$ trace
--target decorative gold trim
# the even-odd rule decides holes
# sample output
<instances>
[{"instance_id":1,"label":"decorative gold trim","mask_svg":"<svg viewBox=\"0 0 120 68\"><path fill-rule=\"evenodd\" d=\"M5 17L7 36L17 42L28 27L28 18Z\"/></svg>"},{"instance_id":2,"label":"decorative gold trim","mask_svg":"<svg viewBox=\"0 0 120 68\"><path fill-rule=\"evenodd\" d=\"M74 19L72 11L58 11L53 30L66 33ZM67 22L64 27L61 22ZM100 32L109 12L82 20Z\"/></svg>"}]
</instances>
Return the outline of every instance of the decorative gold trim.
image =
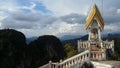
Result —
<instances>
[{"instance_id":1,"label":"decorative gold trim","mask_svg":"<svg viewBox=\"0 0 120 68\"><path fill-rule=\"evenodd\" d=\"M92 22L92 21L95 17L96 19L100 25L100 29L103 30L104 28L104 22L102 17L96 5L94 5L89 14L86 20L86 25L85 26L87 31L89 27L89 26Z\"/></svg>"}]
</instances>

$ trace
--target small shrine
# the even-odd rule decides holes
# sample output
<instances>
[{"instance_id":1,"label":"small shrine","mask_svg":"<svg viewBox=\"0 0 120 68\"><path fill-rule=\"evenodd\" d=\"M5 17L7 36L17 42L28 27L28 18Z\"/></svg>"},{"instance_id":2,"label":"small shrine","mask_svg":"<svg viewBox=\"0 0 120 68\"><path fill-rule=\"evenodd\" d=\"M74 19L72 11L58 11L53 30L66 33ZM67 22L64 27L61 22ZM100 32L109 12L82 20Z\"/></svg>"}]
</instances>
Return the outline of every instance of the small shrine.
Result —
<instances>
[{"instance_id":1,"label":"small shrine","mask_svg":"<svg viewBox=\"0 0 120 68\"><path fill-rule=\"evenodd\" d=\"M88 36L88 40L86 41L78 40L78 52L81 52L86 50L90 50L90 57L91 55L90 59L93 60L106 60L108 56L107 55L107 51L111 51L112 54L114 51L114 41L113 40L111 41L103 41L101 38L101 32L103 31L104 27L104 22L99 10L96 5L94 5L89 14L87 17L85 27L87 32L88 31L89 32Z\"/></svg>"}]
</instances>

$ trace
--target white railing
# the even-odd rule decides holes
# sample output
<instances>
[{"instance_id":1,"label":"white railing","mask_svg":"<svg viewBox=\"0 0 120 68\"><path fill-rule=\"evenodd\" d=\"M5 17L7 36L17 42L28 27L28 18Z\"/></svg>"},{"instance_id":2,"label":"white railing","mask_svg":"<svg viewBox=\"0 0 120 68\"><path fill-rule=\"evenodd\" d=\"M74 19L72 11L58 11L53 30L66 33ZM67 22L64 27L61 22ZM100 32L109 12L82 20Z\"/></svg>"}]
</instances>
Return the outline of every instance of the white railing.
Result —
<instances>
[{"instance_id":1,"label":"white railing","mask_svg":"<svg viewBox=\"0 0 120 68\"><path fill-rule=\"evenodd\" d=\"M79 68L81 62L84 61L91 59L90 58L90 52L91 51L87 50L83 52L68 59L67 59L60 63L56 63L55 65L55 63L51 63L51 68L68 68L75 67Z\"/></svg>"},{"instance_id":2,"label":"white railing","mask_svg":"<svg viewBox=\"0 0 120 68\"><path fill-rule=\"evenodd\" d=\"M91 56L90 59L93 60L106 60L106 53L101 51L92 51L90 52Z\"/></svg>"},{"instance_id":3,"label":"white railing","mask_svg":"<svg viewBox=\"0 0 120 68\"><path fill-rule=\"evenodd\" d=\"M90 61L91 57L90 59L91 55L91 53L92 53L94 52L90 52L91 51L87 50L83 52L74 56L59 63L58 62L56 63L49 62L49 63L41 67L38 68L80 68L81 67L81 63L85 61ZM113 66L108 64L104 64L96 62L91 61L92 64L94 68L113 68Z\"/></svg>"},{"instance_id":4,"label":"white railing","mask_svg":"<svg viewBox=\"0 0 120 68\"><path fill-rule=\"evenodd\" d=\"M59 63L54 63L50 62L47 64L40 67L38 68L72 68L70 67L75 68L79 68L80 67L80 63L83 61L91 60L90 59L90 52L91 51L87 50L83 52L74 56Z\"/></svg>"},{"instance_id":5,"label":"white railing","mask_svg":"<svg viewBox=\"0 0 120 68\"><path fill-rule=\"evenodd\" d=\"M90 43L91 42L86 41L82 41L78 40L78 49L83 48L88 48L88 47Z\"/></svg>"},{"instance_id":6,"label":"white railing","mask_svg":"<svg viewBox=\"0 0 120 68\"><path fill-rule=\"evenodd\" d=\"M103 47L108 49L112 49L113 53L114 51L114 41L113 40L111 41L103 41L102 46L103 44Z\"/></svg>"},{"instance_id":7,"label":"white railing","mask_svg":"<svg viewBox=\"0 0 120 68\"><path fill-rule=\"evenodd\" d=\"M84 50L86 50L90 47L88 46L95 45L96 45L97 42L102 48L111 49L112 49L113 53L114 51L114 41L113 40L111 41L106 41L108 40L104 41L93 42L89 41L84 41L78 40L78 52L81 52L82 48Z\"/></svg>"}]
</instances>

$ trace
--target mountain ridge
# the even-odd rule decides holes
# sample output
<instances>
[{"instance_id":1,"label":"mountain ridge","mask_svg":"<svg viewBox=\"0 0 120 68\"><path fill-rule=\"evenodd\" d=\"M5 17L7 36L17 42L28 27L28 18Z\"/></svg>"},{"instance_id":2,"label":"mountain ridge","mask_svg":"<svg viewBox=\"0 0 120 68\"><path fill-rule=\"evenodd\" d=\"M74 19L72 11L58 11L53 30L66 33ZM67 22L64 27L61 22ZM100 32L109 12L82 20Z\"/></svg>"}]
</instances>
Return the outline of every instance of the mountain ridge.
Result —
<instances>
[{"instance_id":1,"label":"mountain ridge","mask_svg":"<svg viewBox=\"0 0 120 68\"><path fill-rule=\"evenodd\" d=\"M62 40L63 45L67 44L65 43L70 43L75 46L77 46L77 41L80 40L88 40L88 34L84 35L80 37L72 39L64 40ZM120 33L114 33L116 34L108 33L107 35L103 35L103 39L102 37L103 41L105 39L113 40L115 38L120 38Z\"/></svg>"}]
</instances>

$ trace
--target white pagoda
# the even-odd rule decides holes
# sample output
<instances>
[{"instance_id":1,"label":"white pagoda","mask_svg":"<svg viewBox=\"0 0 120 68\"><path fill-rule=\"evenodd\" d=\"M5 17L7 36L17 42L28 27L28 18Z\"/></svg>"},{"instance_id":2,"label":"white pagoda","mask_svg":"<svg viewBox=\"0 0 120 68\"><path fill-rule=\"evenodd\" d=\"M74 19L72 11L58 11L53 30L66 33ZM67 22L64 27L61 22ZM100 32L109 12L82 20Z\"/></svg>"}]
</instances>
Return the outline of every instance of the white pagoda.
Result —
<instances>
[{"instance_id":1,"label":"white pagoda","mask_svg":"<svg viewBox=\"0 0 120 68\"><path fill-rule=\"evenodd\" d=\"M42 68L114 68L114 66L106 64L99 63L97 62L92 61L95 60L107 60L108 56L107 52L110 51L110 53L114 53L114 43L113 39L112 41L107 41L109 40L104 41L101 39L101 35L100 32L102 32L104 28L104 22L102 17L96 5L94 5L89 14L86 20L86 26L85 24L86 29L89 33L88 40L86 41L78 40L78 52L79 52L78 54L71 57L63 61L61 59L60 62L55 63L51 61L47 64L43 66L39 67ZM85 62L89 65L91 64L87 63L88 62L90 62L93 67L85 67L86 63L84 66L83 62L84 64Z\"/></svg>"},{"instance_id":2,"label":"white pagoda","mask_svg":"<svg viewBox=\"0 0 120 68\"><path fill-rule=\"evenodd\" d=\"M90 57L91 55L90 59L93 60L106 60L107 58L107 53L106 55L107 51L107 50L111 50L112 54L114 51L114 41L113 40L111 41L107 41L109 40L104 41L101 39L101 35L100 32L102 32L104 28L104 22L102 17L99 11L99 10L96 5L94 5L89 14L86 20L86 22L85 27L88 32L89 32L88 39L87 41L78 40L78 52L81 52L86 50L90 50Z\"/></svg>"}]
</instances>

